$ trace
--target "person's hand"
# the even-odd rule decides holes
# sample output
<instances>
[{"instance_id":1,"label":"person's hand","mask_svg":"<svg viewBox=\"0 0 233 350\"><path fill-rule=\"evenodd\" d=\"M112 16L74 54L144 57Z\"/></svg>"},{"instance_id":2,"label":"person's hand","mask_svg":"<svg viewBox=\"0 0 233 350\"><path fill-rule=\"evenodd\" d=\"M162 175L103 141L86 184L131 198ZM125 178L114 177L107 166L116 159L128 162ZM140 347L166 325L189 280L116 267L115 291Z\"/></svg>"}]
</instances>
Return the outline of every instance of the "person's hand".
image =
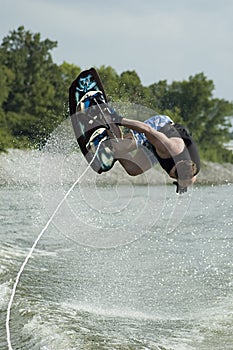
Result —
<instances>
[{"instance_id":1,"label":"person's hand","mask_svg":"<svg viewBox=\"0 0 233 350\"><path fill-rule=\"evenodd\" d=\"M178 194L182 194L186 192L187 192L187 187L184 187L180 186L178 182L176 181L174 181L173 184L176 185L176 193Z\"/></svg>"},{"instance_id":2,"label":"person's hand","mask_svg":"<svg viewBox=\"0 0 233 350\"><path fill-rule=\"evenodd\" d=\"M123 117L118 114L115 110L111 108L109 111L108 115L108 119L110 123L113 123L117 125L121 125Z\"/></svg>"}]
</instances>

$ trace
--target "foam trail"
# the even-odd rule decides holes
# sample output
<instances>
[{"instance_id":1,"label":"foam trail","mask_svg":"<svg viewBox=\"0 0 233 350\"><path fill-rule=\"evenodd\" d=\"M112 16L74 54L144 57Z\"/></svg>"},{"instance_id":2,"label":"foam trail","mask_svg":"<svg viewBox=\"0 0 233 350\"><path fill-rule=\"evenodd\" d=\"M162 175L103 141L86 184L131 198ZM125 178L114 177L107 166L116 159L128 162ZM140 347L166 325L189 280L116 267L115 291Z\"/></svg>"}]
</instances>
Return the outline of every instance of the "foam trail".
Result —
<instances>
[{"instance_id":1,"label":"foam trail","mask_svg":"<svg viewBox=\"0 0 233 350\"><path fill-rule=\"evenodd\" d=\"M11 310L14 298L19 281L24 269L32 255L32 254L40 239L52 221L58 211L64 202L77 184L85 174L88 170L93 162L98 152L100 146L103 140L101 140L91 161L85 170L72 185L58 205L51 216L42 230L39 234L31 248L22 265L16 277L16 278L8 305L7 309L6 324L7 342L8 346L8 350L13 350L11 342L10 325L10 320Z\"/></svg>"}]
</instances>

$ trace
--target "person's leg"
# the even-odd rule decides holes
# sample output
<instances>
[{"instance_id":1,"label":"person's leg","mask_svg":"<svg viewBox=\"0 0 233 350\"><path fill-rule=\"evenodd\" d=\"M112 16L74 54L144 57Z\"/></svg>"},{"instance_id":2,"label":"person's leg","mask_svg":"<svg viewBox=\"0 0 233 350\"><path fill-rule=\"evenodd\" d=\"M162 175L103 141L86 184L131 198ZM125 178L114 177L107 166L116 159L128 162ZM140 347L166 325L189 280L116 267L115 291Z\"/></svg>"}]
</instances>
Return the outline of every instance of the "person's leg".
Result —
<instances>
[{"instance_id":1,"label":"person's leg","mask_svg":"<svg viewBox=\"0 0 233 350\"><path fill-rule=\"evenodd\" d=\"M151 164L149 160L146 156L142 149L138 149L134 138L131 132L122 138L115 138L112 133L108 130L108 134L111 140L111 146L114 151L114 156L119 162L129 175L134 176L141 174L150 168ZM136 151L134 153L131 151Z\"/></svg>"},{"instance_id":2,"label":"person's leg","mask_svg":"<svg viewBox=\"0 0 233 350\"><path fill-rule=\"evenodd\" d=\"M143 150L144 149L139 148L134 156L131 155L131 153L127 153L117 158L119 162L128 174L132 176L136 176L141 174L150 169L153 165Z\"/></svg>"},{"instance_id":3,"label":"person's leg","mask_svg":"<svg viewBox=\"0 0 233 350\"><path fill-rule=\"evenodd\" d=\"M111 139L111 143L114 150L114 156L119 162L128 174L132 176L136 176L143 173L152 167L157 161L157 160L150 150L146 149L146 147L139 146L138 148L136 140L131 131L122 138L115 139L111 133L108 134Z\"/></svg>"}]
</instances>

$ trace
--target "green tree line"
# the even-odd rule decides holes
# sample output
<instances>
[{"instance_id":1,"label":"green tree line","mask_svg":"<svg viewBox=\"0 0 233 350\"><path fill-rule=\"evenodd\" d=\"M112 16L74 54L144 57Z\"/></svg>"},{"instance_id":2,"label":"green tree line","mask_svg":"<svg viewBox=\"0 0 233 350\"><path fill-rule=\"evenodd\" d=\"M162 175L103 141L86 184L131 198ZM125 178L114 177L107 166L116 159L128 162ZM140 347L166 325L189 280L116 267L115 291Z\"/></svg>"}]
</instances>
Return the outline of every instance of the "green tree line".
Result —
<instances>
[{"instance_id":1,"label":"green tree line","mask_svg":"<svg viewBox=\"0 0 233 350\"><path fill-rule=\"evenodd\" d=\"M60 65L54 64L51 53L57 46L57 42L48 39L42 40L39 33L31 33L22 26L15 30L11 31L2 41L0 48L0 151L4 151L10 148L16 148L37 147L45 142L47 137L61 121L69 115L68 106L68 90L71 83L82 70L79 66L65 62ZM112 101L125 101L146 106L159 113L168 115L177 122L182 123L189 128L198 144L202 159L218 162L233 162L233 155L231 151L226 150L224 146L232 137L230 129L229 116L233 115L233 103L226 100L213 97L214 83L202 73L191 76L186 80L169 83L165 80L156 82L148 86L143 85L137 73L133 70L118 74L111 66L102 66L97 69L100 75L108 95ZM143 121L143 115L138 117Z\"/></svg>"}]
</instances>

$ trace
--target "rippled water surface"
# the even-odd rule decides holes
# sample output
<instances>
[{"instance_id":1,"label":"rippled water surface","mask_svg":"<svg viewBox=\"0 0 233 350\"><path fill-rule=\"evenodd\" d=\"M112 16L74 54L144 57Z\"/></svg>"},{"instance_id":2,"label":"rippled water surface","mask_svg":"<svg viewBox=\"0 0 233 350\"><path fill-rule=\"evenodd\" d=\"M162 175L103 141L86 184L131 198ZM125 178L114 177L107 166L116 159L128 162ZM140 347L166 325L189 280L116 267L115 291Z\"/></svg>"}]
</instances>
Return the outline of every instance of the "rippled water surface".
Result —
<instances>
[{"instance_id":1,"label":"rippled water surface","mask_svg":"<svg viewBox=\"0 0 233 350\"><path fill-rule=\"evenodd\" d=\"M130 225L125 216L125 226L122 230L129 238L122 242L122 235L118 240L112 233L104 235L105 228L98 210L87 210L87 203L80 194L80 189L75 189L69 205L74 212L79 197L79 213L82 213L81 223L76 229L69 223L72 230L63 231L66 224L66 216L61 209L57 223L49 227L42 237L22 275L13 304L10 326L13 348L18 349L199 349L232 349L233 339L232 333L233 319L232 208L233 186L221 186L219 187L198 187L192 192L190 205L181 222L174 230L164 230L166 221L162 213L159 221L152 222L153 210L142 211L140 220L132 220L133 229L138 231L133 235L129 235ZM5 327L6 310L15 276L34 241L48 218L40 193L34 189L1 187L1 234L0 273L1 279L0 292L1 322L0 343L2 349L7 349ZM119 231L119 214L110 211L112 201L109 201L107 226ZM143 186L134 186L134 197L142 204L147 188ZM155 186L149 189L162 204L164 199L163 187ZM174 189L169 187L167 191L166 203L173 201ZM98 195L106 199L106 188L98 188ZM126 193L131 190L124 186L118 186L118 192ZM125 206L124 210L132 215L134 202L129 209ZM101 247L105 239L108 239L107 247ZM85 244L85 231L88 236L88 244ZM98 243L98 231L101 237ZM114 244L109 246L109 239ZM93 242L89 239L93 234ZM78 215L76 210L75 221Z\"/></svg>"},{"instance_id":2,"label":"rippled water surface","mask_svg":"<svg viewBox=\"0 0 233 350\"><path fill-rule=\"evenodd\" d=\"M65 136L62 149L55 147L56 136L43 152L20 152L1 156L0 177L0 330L0 349L7 350L6 313L16 276L31 247L62 199L76 179L81 178L44 232L22 274L15 294L11 311L10 334L13 349L28 350L114 350L213 350L233 350L233 263L232 259L233 243L233 185L211 186L196 186L183 196L176 196L173 186L164 184L154 185L149 178L158 176L156 172L146 175L137 184L130 178L120 177L113 170L99 177L90 169L81 177L87 165L75 148L74 142Z\"/></svg>"}]
</instances>

